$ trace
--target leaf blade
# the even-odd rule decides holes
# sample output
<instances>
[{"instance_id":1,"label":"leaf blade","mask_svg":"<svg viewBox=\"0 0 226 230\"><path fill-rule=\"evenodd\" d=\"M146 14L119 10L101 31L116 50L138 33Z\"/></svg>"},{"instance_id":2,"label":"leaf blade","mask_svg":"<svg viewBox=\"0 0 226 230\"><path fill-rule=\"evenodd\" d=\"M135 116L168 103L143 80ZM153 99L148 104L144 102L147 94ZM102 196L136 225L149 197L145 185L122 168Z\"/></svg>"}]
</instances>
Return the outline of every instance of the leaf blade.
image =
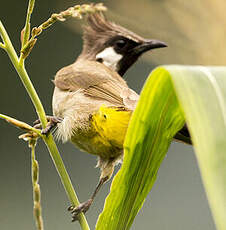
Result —
<instances>
[{"instance_id":1,"label":"leaf blade","mask_svg":"<svg viewBox=\"0 0 226 230\"><path fill-rule=\"evenodd\" d=\"M138 102L137 109L135 110L131 120L124 146L125 146L125 155L122 167L113 180L110 193L106 200L105 207L105 211L100 215L96 229L115 229L119 230L124 229L129 229L137 213L141 207L148 192L153 185L156 178L156 174L162 160L163 160L172 138L176 131L177 131L182 127L184 120L175 95L171 89L173 85L163 69L157 69L157 74L162 76L158 78L151 78L146 84L142 92L140 101L143 103ZM136 158L132 158L131 152L136 152ZM153 123L149 124L149 117L153 117ZM161 103L156 100L156 97L162 97ZM166 129L168 128L168 132L166 132L162 135L161 131ZM158 153L152 155L149 153L154 151ZM147 143L141 147L142 142ZM165 83L160 86L160 81ZM172 129L169 128L171 125L175 127ZM140 165L146 166L140 169ZM162 92L169 92L162 95ZM117 196L117 205L115 200ZM136 136L132 135L136 132Z\"/></svg>"},{"instance_id":2,"label":"leaf blade","mask_svg":"<svg viewBox=\"0 0 226 230\"><path fill-rule=\"evenodd\" d=\"M187 66L185 71L185 67L177 66L175 69L172 65L166 68L171 74L174 81L174 85L180 102L185 114L187 123L193 139L195 150L207 195L216 225L220 230L226 229L226 177L226 96L226 67L219 67ZM189 96L188 98L182 90L182 85L184 85L187 77L193 83L186 86ZM194 99L196 103L193 103Z\"/></svg>"},{"instance_id":3,"label":"leaf blade","mask_svg":"<svg viewBox=\"0 0 226 230\"><path fill-rule=\"evenodd\" d=\"M225 193L226 189L226 122L226 67L181 66L176 65L160 67L154 70L149 77L142 91L141 96L136 109L133 114L128 130L125 142L125 150L124 161L122 167L114 179L111 187L111 191L105 202L105 207L103 212L99 217L96 227L97 230L107 229L111 230L115 229L120 230L129 229L135 217L142 205L156 178L157 172L166 153L173 136L183 125L185 116L192 138L205 187L216 224L219 230L226 230L226 197Z\"/></svg>"}]
</instances>

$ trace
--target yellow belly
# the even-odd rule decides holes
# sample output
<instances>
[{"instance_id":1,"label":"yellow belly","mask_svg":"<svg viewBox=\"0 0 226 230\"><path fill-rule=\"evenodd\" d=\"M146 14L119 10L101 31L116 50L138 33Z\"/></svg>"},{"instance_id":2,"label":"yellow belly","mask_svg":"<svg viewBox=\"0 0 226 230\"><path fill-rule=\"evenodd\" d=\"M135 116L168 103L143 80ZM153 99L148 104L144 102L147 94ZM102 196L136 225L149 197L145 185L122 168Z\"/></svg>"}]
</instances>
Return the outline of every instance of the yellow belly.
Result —
<instances>
[{"instance_id":1,"label":"yellow belly","mask_svg":"<svg viewBox=\"0 0 226 230\"><path fill-rule=\"evenodd\" d=\"M104 159L117 158L123 153L123 145L128 125L132 112L122 108L114 107L107 107L102 105L96 113L94 113L90 119L86 121L90 124L85 126L86 128L74 131L74 133L71 138L72 143L73 143L82 150L87 152L91 154L97 155Z\"/></svg>"},{"instance_id":2,"label":"yellow belly","mask_svg":"<svg viewBox=\"0 0 226 230\"><path fill-rule=\"evenodd\" d=\"M98 112L92 116L91 122L95 130L99 135L96 136L97 142L102 142L104 145L109 146L113 146L122 149L129 122L132 112L124 109L125 108L111 107L107 107L103 105L104 106L101 106Z\"/></svg>"}]
</instances>

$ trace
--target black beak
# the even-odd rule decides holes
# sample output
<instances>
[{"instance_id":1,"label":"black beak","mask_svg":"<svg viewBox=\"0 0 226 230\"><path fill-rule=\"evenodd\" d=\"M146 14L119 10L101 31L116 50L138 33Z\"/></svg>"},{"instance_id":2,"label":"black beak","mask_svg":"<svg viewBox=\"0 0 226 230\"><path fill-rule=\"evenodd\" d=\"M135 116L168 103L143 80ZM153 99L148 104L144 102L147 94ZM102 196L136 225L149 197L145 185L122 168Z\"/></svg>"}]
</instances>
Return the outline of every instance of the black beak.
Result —
<instances>
[{"instance_id":1,"label":"black beak","mask_svg":"<svg viewBox=\"0 0 226 230\"><path fill-rule=\"evenodd\" d=\"M166 43L163 42L158 40L145 40L145 41L134 48L133 51L135 54L140 55L145 52L153 49L167 47Z\"/></svg>"},{"instance_id":2,"label":"black beak","mask_svg":"<svg viewBox=\"0 0 226 230\"><path fill-rule=\"evenodd\" d=\"M143 41L138 44L134 45L136 46L127 51L127 53L123 55L123 58L119 61L118 66L118 72L120 76L123 76L130 66L132 66L143 53L152 49L159 48L167 47L166 43L163 42L158 40L153 40L144 39Z\"/></svg>"}]
</instances>

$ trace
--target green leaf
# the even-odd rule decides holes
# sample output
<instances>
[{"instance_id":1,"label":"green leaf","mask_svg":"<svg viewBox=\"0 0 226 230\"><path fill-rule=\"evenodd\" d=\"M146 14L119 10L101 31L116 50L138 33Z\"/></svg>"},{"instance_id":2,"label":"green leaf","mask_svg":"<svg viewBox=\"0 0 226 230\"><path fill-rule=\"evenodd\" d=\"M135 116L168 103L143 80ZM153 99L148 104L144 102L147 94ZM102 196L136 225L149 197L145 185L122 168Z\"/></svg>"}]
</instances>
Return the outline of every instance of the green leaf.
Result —
<instances>
[{"instance_id":1,"label":"green leaf","mask_svg":"<svg viewBox=\"0 0 226 230\"><path fill-rule=\"evenodd\" d=\"M226 67L179 66L164 66L156 69L151 73L142 91L140 99L131 119L124 146L124 161L120 170L113 180L110 193L106 200L104 210L99 217L96 227L97 230L122 230L130 228L135 217L152 187L155 181L159 167L166 154L173 137L184 124L184 117L189 128L206 190L215 221L219 230L226 230L226 115Z\"/></svg>"},{"instance_id":2,"label":"green leaf","mask_svg":"<svg viewBox=\"0 0 226 230\"><path fill-rule=\"evenodd\" d=\"M191 133L196 155L209 202L216 225L219 230L226 230L226 67L205 67L201 66L195 67L189 66L185 67L175 66L171 66L166 68L170 73L174 82L177 95L183 109L190 132Z\"/></svg>"}]
</instances>

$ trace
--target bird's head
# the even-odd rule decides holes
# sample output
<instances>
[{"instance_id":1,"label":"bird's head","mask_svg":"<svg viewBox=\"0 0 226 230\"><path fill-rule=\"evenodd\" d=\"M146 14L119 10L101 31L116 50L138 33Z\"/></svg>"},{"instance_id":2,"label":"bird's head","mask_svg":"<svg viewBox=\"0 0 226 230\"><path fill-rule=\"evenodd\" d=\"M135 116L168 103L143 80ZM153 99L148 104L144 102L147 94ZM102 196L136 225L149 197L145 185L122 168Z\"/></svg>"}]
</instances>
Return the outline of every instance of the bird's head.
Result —
<instances>
[{"instance_id":1,"label":"bird's head","mask_svg":"<svg viewBox=\"0 0 226 230\"><path fill-rule=\"evenodd\" d=\"M95 13L87 17L88 25L84 27L84 32L83 39L84 41L83 50L79 58L85 58L89 60L95 60L104 64L118 73L123 76L130 66L134 64L136 61L143 53L152 49L166 47L167 45L163 42L157 40L151 39L145 39L121 26L107 20L102 13Z\"/></svg>"}]
</instances>

